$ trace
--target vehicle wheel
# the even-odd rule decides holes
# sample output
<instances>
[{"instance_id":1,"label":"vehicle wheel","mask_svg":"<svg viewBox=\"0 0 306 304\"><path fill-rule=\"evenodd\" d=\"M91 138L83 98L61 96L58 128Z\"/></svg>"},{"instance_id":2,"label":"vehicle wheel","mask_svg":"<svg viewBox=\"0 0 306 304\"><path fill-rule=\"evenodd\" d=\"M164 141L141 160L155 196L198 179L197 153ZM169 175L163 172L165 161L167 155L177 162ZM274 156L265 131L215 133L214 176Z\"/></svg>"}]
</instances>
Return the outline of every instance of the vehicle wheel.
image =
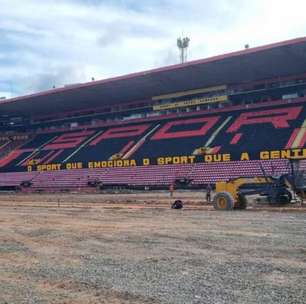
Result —
<instances>
[{"instance_id":1,"label":"vehicle wheel","mask_svg":"<svg viewBox=\"0 0 306 304\"><path fill-rule=\"evenodd\" d=\"M239 196L237 204L235 205L235 209L241 210L245 210L247 207L247 200L245 196L241 194L239 194Z\"/></svg>"},{"instance_id":2,"label":"vehicle wheel","mask_svg":"<svg viewBox=\"0 0 306 304\"><path fill-rule=\"evenodd\" d=\"M218 210L232 210L234 207L234 200L232 196L229 192L220 192L216 194L213 200L213 204L215 209Z\"/></svg>"},{"instance_id":3,"label":"vehicle wheel","mask_svg":"<svg viewBox=\"0 0 306 304\"><path fill-rule=\"evenodd\" d=\"M271 196L268 197L268 200L271 205L285 205L290 203L292 199L292 195L291 192L286 189L280 189L273 197Z\"/></svg>"},{"instance_id":4,"label":"vehicle wheel","mask_svg":"<svg viewBox=\"0 0 306 304\"><path fill-rule=\"evenodd\" d=\"M286 189L283 190L279 192L281 193L278 193L277 198L277 202L282 205L285 205L290 203L292 199L292 195L291 192Z\"/></svg>"}]
</instances>

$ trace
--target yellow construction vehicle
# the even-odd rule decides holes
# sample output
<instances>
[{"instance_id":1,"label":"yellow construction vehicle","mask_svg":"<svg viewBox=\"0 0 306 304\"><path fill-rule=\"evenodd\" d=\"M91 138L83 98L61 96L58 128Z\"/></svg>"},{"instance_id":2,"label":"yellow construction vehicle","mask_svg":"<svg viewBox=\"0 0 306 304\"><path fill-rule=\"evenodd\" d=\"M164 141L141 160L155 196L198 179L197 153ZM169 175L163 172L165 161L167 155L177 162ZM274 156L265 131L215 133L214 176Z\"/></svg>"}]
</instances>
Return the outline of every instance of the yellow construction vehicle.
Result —
<instances>
[{"instance_id":1,"label":"yellow construction vehicle","mask_svg":"<svg viewBox=\"0 0 306 304\"><path fill-rule=\"evenodd\" d=\"M295 160L290 160L289 164L291 164L291 173L285 174L278 177L267 176L261 166L264 177L243 177L234 179L227 181L221 181L216 183L216 193L213 200L214 209L221 210L246 209L247 205L247 201L246 196L256 194L267 197L267 201L272 205L284 205L290 203L292 200L292 193L302 199L305 198L306 189L305 176L305 172L299 169L299 162Z\"/></svg>"}]
</instances>

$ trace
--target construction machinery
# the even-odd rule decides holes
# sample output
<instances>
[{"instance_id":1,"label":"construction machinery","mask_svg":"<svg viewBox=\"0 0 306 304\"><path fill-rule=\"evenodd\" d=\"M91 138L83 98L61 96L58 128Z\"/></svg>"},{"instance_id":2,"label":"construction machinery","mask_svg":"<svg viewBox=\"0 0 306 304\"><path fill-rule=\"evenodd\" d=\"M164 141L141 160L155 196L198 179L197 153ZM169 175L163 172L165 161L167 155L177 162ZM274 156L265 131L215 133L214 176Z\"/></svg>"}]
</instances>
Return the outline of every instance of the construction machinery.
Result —
<instances>
[{"instance_id":1,"label":"construction machinery","mask_svg":"<svg viewBox=\"0 0 306 304\"><path fill-rule=\"evenodd\" d=\"M306 192L305 171L300 170L300 161L295 159L290 159L288 163L289 168L288 169L289 173L278 176L268 176L260 163L261 169L263 173L263 177L243 177L232 179L228 181L221 181L216 183L216 193L213 200L214 209L221 210L245 209L247 208L247 196L252 195L256 195L265 196L270 205L283 205L291 203L292 199L297 197L303 200Z\"/></svg>"}]
</instances>

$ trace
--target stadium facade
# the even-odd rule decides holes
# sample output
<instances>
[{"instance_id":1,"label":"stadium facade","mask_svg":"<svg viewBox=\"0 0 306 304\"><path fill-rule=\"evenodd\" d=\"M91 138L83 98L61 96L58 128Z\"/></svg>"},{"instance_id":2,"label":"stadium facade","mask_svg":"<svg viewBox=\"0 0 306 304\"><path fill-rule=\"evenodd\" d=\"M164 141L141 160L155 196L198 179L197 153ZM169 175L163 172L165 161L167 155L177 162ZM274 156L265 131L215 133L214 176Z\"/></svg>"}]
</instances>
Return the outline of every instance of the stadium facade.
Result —
<instances>
[{"instance_id":1,"label":"stadium facade","mask_svg":"<svg viewBox=\"0 0 306 304\"><path fill-rule=\"evenodd\" d=\"M262 166L268 174L285 173L288 169L288 158L306 159L306 103L306 37L205 59L115 78L59 88L35 94L1 101L0 106L0 189L20 189L24 191L87 189L91 186L119 185L133 187L167 187L175 181L181 179L190 180L192 186L198 187L235 177L262 175Z\"/></svg>"}]
</instances>

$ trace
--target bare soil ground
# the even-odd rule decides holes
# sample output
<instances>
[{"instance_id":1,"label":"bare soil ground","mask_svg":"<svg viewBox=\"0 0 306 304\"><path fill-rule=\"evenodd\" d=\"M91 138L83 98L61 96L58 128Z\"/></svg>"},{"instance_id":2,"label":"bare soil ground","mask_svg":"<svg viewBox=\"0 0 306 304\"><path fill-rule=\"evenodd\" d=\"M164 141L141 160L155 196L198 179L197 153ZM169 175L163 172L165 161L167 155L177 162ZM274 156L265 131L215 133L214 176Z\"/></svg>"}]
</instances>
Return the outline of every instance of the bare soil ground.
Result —
<instances>
[{"instance_id":1,"label":"bare soil ground","mask_svg":"<svg viewBox=\"0 0 306 304\"><path fill-rule=\"evenodd\" d=\"M176 193L175 197L182 199L186 204L183 210L172 210L168 207L172 201L167 193L140 194L86 195L71 194L35 195L0 195L0 303L52 303L56 304L125 303L306 303L306 207L274 208L253 207L246 211L219 212L213 211L211 206L203 203L203 193Z\"/></svg>"}]
</instances>

